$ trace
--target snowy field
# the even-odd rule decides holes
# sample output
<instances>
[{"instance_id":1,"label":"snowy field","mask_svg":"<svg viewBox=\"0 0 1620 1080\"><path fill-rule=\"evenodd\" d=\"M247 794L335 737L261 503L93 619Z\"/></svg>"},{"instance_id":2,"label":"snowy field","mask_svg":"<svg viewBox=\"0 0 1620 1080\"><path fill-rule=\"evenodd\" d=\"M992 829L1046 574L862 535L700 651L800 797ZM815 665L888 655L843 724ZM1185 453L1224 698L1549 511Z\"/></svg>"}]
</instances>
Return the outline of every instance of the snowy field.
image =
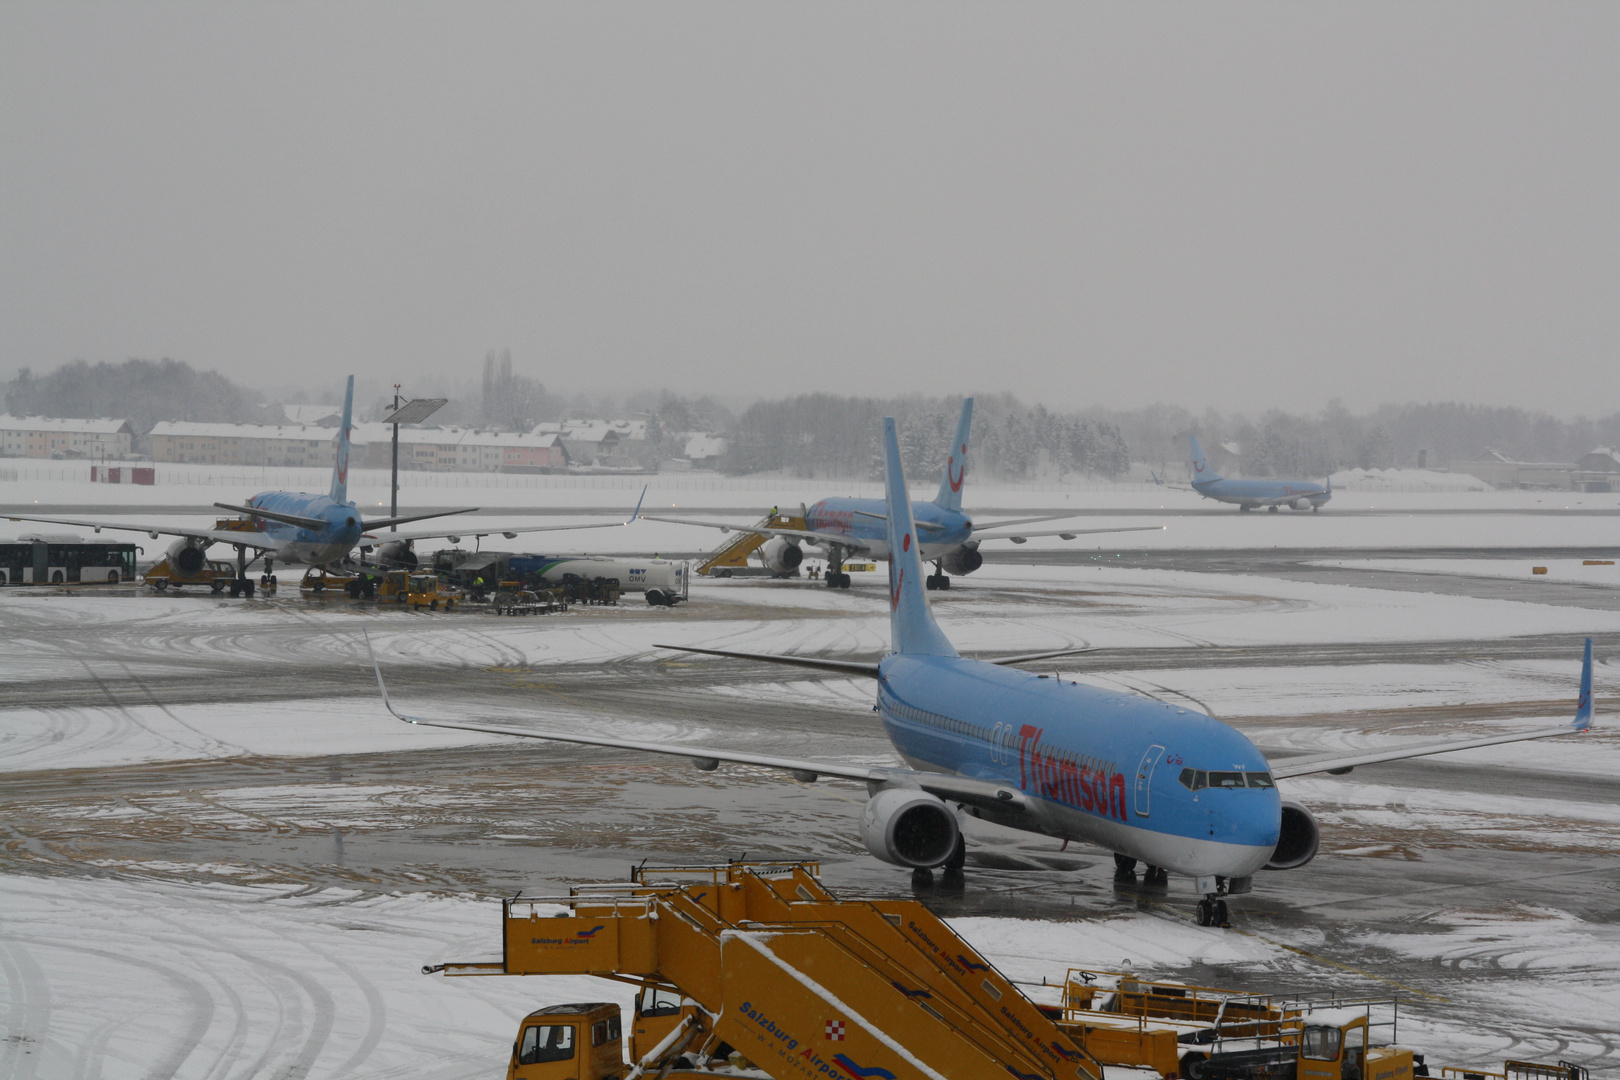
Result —
<instances>
[{"instance_id":1,"label":"snowy field","mask_svg":"<svg viewBox=\"0 0 1620 1080\"><path fill-rule=\"evenodd\" d=\"M697 743L770 744L850 760L888 760L870 725L869 685L671 656L658 642L872 657L887 641L886 603L871 574L846 594L803 582L698 582L690 605L673 611L632 606L530 620L414 615L344 602L0 592L0 662L9 695L0 711L0 810L11 836L0 881L0 1077L484 1077L498 1074L518 1017L544 1002L629 999L620 985L588 979L435 979L418 974L421 964L484 958L497 942L498 888L456 889L427 871L432 845L523 843L525 855L593 843L515 802L535 778L492 797L423 768L383 775L367 762L500 752L508 739L399 725L371 697L360 629L368 629L404 706L432 717L542 725L589 724L606 734ZM1059 979L1071 964L1244 986L1403 995L1402 1041L1441 1062L1499 1068L1502 1057L1581 1060L1601 1075L1620 1074L1620 925L1613 920L1614 859L1620 855L1620 732L1612 723L1620 672L1600 647L1598 730L1588 736L1464 752L1443 768L1300 778L1285 786L1323 822L1325 850L1306 872L1266 876L1232 932L1191 926L1179 882L1161 900L1117 896L1087 858L1058 868L1056 843L974 826L968 890L994 888L999 912L1039 911L1040 918L957 914L958 929L1017 980ZM1105 670L1060 660L1060 674L1206 707L1277 753L1310 752L1562 723L1572 713L1579 654L1512 657L1514 641L1620 636L1620 611L1168 570L990 565L934 602L947 632L969 655L1086 645L1135 658ZM851 839L859 790L701 777L657 766L602 785L602 817L677 780L692 809L648 811L654 831L717 830L767 799L821 831L835 889L899 882ZM396 874L357 864L387 838L427 851ZM1559 899L1585 881L1609 892L1607 919ZM764 817L754 837L726 832L715 849L789 844ZM295 848L337 843L337 868L310 870ZM1456 646L1446 663L1403 660L1399 647ZM147 784L138 795L100 795L112 775ZM718 795L743 801L712 822L697 805ZM1458 889L1472 864L1494 884L1477 896ZM590 819L593 809L555 802L558 822ZM200 699L179 692L219 672L218 689ZM1215 649L1246 658L1236 666L1197 659ZM1330 657L1364 647L1365 663ZM1543 874L1554 894L1526 891Z\"/></svg>"},{"instance_id":2,"label":"snowy field","mask_svg":"<svg viewBox=\"0 0 1620 1080\"><path fill-rule=\"evenodd\" d=\"M1074 513L1077 529L1164 527L1161 531L1030 541L1031 547L1152 550L1193 548L1620 547L1620 493L1459 491L1449 474L1424 474L1428 481L1376 483L1363 477L1354 489L1340 490L1322 512L1238 513L1236 508L1204 499L1191 492L1139 484L970 482L965 503L981 522L1034 513ZM402 473L401 510L479 506L486 512L468 517L468 528L602 522L630 512L647 487L644 510L744 523L756 521L773 504L787 511L828 496L880 497L876 483L771 477L726 478L707 474L663 474L648 476L511 476L498 474ZM18 466L23 479L0 482L0 509L72 506L77 517L96 507L102 516L148 524L211 527L214 501L238 502L263 489L325 491L330 477L325 471L160 465L160 475L178 481L147 486L97 484L64 478L28 479L30 466ZM708 550L723 542L716 530L641 521L627 529L591 530L488 544L505 549L615 553ZM387 514L387 472L355 470L349 491L364 513ZM88 474L88 466L32 466L60 478ZM912 493L919 499L932 497L934 484L918 481ZM1 522L0 536L29 531L34 527ZM164 508L161 514L142 513L142 508Z\"/></svg>"}]
</instances>

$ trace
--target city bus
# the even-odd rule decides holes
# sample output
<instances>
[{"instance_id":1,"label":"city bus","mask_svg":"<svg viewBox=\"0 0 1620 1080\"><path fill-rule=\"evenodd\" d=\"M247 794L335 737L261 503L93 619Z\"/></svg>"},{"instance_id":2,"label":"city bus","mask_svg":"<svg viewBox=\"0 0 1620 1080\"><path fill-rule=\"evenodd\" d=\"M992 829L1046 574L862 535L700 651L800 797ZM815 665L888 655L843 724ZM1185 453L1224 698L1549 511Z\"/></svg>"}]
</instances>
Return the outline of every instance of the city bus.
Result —
<instances>
[{"instance_id":1,"label":"city bus","mask_svg":"<svg viewBox=\"0 0 1620 1080\"><path fill-rule=\"evenodd\" d=\"M35 534L24 534L13 541L0 539L0 585L131 582L135 581L137 546L132 543L115 540L86 540L74 534Z\"/></svg>"}]
</instances>

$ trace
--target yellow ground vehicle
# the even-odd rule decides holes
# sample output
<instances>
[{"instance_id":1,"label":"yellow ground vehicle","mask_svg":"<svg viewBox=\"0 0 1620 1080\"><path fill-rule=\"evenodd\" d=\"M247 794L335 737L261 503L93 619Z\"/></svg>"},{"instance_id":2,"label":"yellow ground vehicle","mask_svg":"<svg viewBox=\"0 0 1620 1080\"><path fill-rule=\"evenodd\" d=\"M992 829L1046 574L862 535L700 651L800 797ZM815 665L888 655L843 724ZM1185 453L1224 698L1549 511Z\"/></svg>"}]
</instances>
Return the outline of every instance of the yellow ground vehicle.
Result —
<instances>
[{"instance_id":1,"label":"yellow ground vehicle","mask_svg":"<svg viewBox=\"0 0 1620 1080\"><path fill-rule=\"evenodd\" d=\"M502 961L435 965L423 971L451 975L589 974L640 984L628 1033L622 1033L619 1006L609 1003L558 1005L532 1012L520 1024L507 1069L508 1080L632 1080L640 1077L759 1076L816 1080L832 1077L1024 1078L1028 1080L1103 1080L1105 1064L1144 1068L1188 1080L1411 1080L1431 1074L1412 1051L1375 1045L1371 1029L1394 1024L1394 1002L1336 1002L1326 1008L1114 974L1071 971L1062 1008L1038 1007L955 932L915 900L838 900L821 885L815 863L636 868L629 883L574 887L566 897L513 897L502 902ZM1502 1074L1446 1068L1447 1080L1588 1080L1579 1066L1509 1062ZM1380 1005L1390 1005L1389 1021L1377 1017Z\"/></svg>"},{"instance_id":2,"label":"yellow ground vehicle","mask_svg":"<svg viewBox=\"0 0 1620 1080\"><path fill-rule=\"evenodd\" d=\"M176 565L173 559L165 557L143 574L144 583L160 593L172 587L177 590L187 586L207 586L213 593L222 593L236 578L236 570L231 564L216 560L201 559L195 569L188 573Z\"/></svg>"},{"instance_id":3,"label":"yellow ground vehicle","mask_svg":"<svg viewBox=\"0 0 1620 1080\"><path fill-rule=\"evenodd\" d=\"M1102 1067L966 942L915 900L839 901L821 886L816 864L734 864L699 868L640 868L628 885L578 886L566 897L505 899L502 910L503 961L493 964L450 964L428 969L450 975L597 973L643 985L629 1040L632 1066L584 1057L586 1022L597 1024L598 1009L574 1006L546 1014L554 1025L569 1015L576 1054L564 1061L520 1063L525 1035L521 1028L508 1075L515 1080L601 1080L647 1074L670 1076L721 1057L777 1077L923 1075L963 1080L1006 1080L1009 1071L1046 1080L1102 1080Z\"/></svg>"},{"instance_id":4,"label":"yellow ground vehicle","mask_svg":"<svg viewBox=\"0 0 1620 1080\"><path fill-rule=\"evenodd\" d=\"M459 596L447 590L441 590L438 575L430 573L410 573L403 596L403 602L413 609L427 608L431 610L452 610Z\"/></svg>"}]
</instances>

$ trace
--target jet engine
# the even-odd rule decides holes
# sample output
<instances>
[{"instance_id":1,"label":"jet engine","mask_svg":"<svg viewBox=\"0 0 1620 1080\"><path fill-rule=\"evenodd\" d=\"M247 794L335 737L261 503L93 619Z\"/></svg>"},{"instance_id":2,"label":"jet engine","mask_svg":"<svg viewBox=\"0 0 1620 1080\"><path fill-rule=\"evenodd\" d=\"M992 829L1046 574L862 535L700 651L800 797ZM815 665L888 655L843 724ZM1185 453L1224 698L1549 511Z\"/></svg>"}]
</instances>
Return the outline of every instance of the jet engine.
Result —
<instances>
[{"instance_id":1,"label":"jet engine","mask_svg":"<svg viewBox=\"0 0 1620 1080\"><path fill-rule=\"evenodd\" d=\"M1313 505L1309 499L1305 498L1299 498L1289 504L1292 509L1301 511L1311 509Z\"/></svg>"},{"instance_id":2,"label":"jet engine","mask_svg":"<svg viewBox=\"0 0 1620 1080\"><path fill-rule=\"evenodd\" d=\"M957 548L945 555L941 562L942 569L948 574L955 575L971 574L983 565L983 558L975 542Z\"/></svg>"},{"instance_id":3,"label":"jet engine","mask_svg":"<svg viewBox=\"0 0 1620 1080\"><path fill-rule=\"evenodd\" d=\"M375 561L382 566L410 569L414 569L418 564L417 557L409 541L392 541L378 546L375 551Z\"/></svg>"},{"instance_id":4,"label":"jet engine","mask_svg":"<svg viewBox=\"0 0 1620 1080\"><path fill-rule=\"evenodd\" d=\"M1282 870L1299 868L1312 860L1317 853L1320 837L1319 826L1305 806L1286 800L1281 803L1281 826L1277 843L1270 861L1266 865L1265 869Z\"/></svg>"},{"instance_id":5,"label":"jet engine","mask_svg":"<svg viewBox=\"0 0 1620 1080\"><path fill-rule=\"evenodd\" d=\"M796 570L802 562L804 557L803 552L797 542L784 537L773 537L758 549L767 568L778 574L784 574Z\"/></svg>"},{"instance_id":6,"label":"jet engine","mask_svg":"<svg viewBox=\"0 0 1620 1080\"><path fill-rule=\"evenodd\" d=\"M958 842L959 830L955 816L942 800L931 794L916 789L886 788L870 798L863 809L860 824L862 840L873 855L887 863L914 868L930 868L944 864L952 856Z\"/></svg>"},{"instance_id":7,"label":"jet engine","mask_svg":"<svg viewBox=\"0 0 1620 1080\"><path fill-rule=\"evenodd\" d=\"M189 577L197 574L203 568L205 545L201 545L190 538L179 538L167 550L167 558L171 566L180 574Z\"/></svg>"}]
</instances>

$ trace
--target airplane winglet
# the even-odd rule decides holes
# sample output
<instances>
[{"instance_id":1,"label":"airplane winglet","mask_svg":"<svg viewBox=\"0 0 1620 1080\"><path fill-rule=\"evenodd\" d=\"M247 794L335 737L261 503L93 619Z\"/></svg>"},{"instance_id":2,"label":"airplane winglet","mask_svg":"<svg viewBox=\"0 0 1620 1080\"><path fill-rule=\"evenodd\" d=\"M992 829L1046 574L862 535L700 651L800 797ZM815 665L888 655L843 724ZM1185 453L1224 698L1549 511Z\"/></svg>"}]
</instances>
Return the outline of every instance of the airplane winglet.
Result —
<instances>
[{"instance_id":1,"label":"airplane winglet","mask_svg":"<svg viewBox=\"0 0 1620 1080\"><path fill-rule=\"evenodd\" d=\"M650 485L645 485L631 516L624 524L629 525L640 518L640 512L648 489Z\"/></svg>"},{"instance_id":2,"label":"airplane winglet","mask_svg":"<svg viewBox=\"0 0 1620 1080\"><path fill-rule=\"evenodd\" d=\"M1592 674L1592 640L1589 636L1585 641L1584 655L1577 710L1571 726L1576 730L1585 731L1590 729L1593 713Z\"/></svg>"},{"instance_id":3,"label":"airplane winglet","mask_svg":"<svg viewBox=\"0 0 1620 1080\"><path fill-rule=\"evenodd\" d=\"M416 719L400 713L393 707L381 672L380 666L370 641L368 631L362 628L363 635L368 653L383 702L388 712L401 721L413 724L419 724Z\"/></svg>"}]
</instances>

